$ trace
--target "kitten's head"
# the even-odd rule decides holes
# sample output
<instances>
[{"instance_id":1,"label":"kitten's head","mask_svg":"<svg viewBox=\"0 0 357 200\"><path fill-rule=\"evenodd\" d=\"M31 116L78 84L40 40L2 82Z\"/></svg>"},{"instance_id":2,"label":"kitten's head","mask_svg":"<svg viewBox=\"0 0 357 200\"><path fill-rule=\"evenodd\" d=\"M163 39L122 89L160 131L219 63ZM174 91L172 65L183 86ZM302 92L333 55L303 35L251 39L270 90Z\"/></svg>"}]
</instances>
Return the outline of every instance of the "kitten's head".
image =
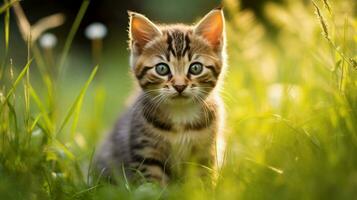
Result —
<instances>
[{"instance_id":1,"label":"kitten's head","mask_svg":"<svg viewBox=\"0 0 357 200\"><path fill-rule=\"evenodd\" d=\"M216 86L223 70L224 60L225 33L224 32L224 17L222 9L215 9L210 12L194 26L178 24L170 25L157 25L141 14L129 12L130 18L130 25L129 30L131 57L130 61L132 69L142 89L148 96L170 102L194 102L205 99L212 91Z\"/></svg>"}]
</instances>

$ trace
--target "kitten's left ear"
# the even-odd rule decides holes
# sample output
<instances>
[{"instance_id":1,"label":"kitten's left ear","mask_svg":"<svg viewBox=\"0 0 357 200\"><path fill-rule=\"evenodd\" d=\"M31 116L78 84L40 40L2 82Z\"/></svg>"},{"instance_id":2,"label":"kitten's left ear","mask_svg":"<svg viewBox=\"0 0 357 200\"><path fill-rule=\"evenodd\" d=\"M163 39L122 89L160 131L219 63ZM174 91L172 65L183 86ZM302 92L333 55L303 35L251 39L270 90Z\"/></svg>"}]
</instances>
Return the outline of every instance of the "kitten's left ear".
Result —
<instances>
[{"instance_id":1,"label":"kitten's left ear","mask_svg":"<svg viewBox=\"0 0 357 200\"><path fill-rule=\"evenodd\" d=\"M195 27L194 29L194 33L200 35L210 43L214 49L218 49L222 46L224 39L224 16L222 8L218 8L211 11L203 17Z\"/></svg>"}]
</instances>

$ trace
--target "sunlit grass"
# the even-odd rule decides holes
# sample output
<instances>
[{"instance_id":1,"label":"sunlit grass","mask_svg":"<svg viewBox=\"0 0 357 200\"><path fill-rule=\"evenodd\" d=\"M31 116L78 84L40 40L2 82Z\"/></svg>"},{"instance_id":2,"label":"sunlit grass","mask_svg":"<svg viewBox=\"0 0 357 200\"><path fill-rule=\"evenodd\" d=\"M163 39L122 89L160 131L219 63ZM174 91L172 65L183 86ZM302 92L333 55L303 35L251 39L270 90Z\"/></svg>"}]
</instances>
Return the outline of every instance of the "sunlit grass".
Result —
<instances>
[{"instance_id":1,"label":"sunlit grass","mask_svg":"<svg viewBox=\"0 0 357 200\"><path fill-rule=\"evenodd\" d=\"M200 179L192 176L164 188L149 184L136 187L121 178L115 186L100 181L100 176L96 175L91 164L95 148L122 109L132 87L127 60L128 53L120 50L120 59L113 53L104 56L98 68L74 68L70 67L90 63L69 50L89 1L83 3L56 64L61 73L51 74L41 49L36 43L29 43L29 57L22 67L14 67L8 55L2 56L0 74L0 199L158 199L162 198L175 199L353 199L357 194L357 75L356 63L357 21L354 0L336 1L318 0L314 2L286 1L284 5L269 3L265 5L265 13L271 26L277 28L275 34L269 34L269 30L249 11L240 9L238 1L233 0L224 1L227 26L229 67L222 95L227 107L227 124L225 132L227 137L227 148L224 167L220 171L217 186L213 189ZM0 8L0 15L5 19L3 52L7 52L9 38L11 34L9 27L9 11L13 1L6 1ZM94 78L98 69L100 73L100 79Z\"/></svg>"}]
</instances>

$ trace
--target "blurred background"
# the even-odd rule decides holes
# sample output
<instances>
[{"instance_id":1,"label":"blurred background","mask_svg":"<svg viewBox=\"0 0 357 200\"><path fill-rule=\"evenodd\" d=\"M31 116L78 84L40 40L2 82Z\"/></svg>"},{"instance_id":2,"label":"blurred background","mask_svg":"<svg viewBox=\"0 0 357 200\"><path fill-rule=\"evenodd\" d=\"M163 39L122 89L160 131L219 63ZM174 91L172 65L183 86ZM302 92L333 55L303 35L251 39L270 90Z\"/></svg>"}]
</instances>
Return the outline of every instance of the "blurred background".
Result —
<instances>
[{"instance_id":1,"label":"blurred background","mask_svg":"<svg viewBox=\"0 0 357 200\"><path fill-rule=\"evenodd\" d=\"M73 99L65 97L74 96L79 89L94 65L100 64L99 74L103 73L106 75L97 75L97 79L103 82L103 101L109 101L103 104L103 115L107 117L104 123L94 123L109 129L122 109L133 84L130 78L128 61L129 53L127 48L128 32L128 18L127 11L129 10L141 13L145 15L155 22L162 23L184 23L193 24L212 9L221 5L226 6L224 2L217 0L198 0L194 1L186 0L176 2L161 0L146 1L140 0L127 1L123 2L117 1L103 0L99 1L90 1L70 47L66 64L63 68L63 84L57 84L61 88L55 92L64 97L59 103L63 106L70 104ZM54 14L62 14L64 21L60 25L43 32L53 34L56 38L56 43L49 56L45 48L41 46L40 39L36 39L35 43L39 45L47 65L53 65L61 60L61 51L64 47L68 35L82 4L80 0L73 1L69 0L25 0L20 3L28 21L32 25L44 18ZM28 55L27 42L23 40L15 13L11 12L9 46L5 57L5 48L0 49L1 57L11 58L14 67L20 69L27 59ZM238 2L232 1L236 8L249 11L266 28L268 37L274 38L278 29L268 18L264 13L264 6L269 3L283 4L281 0L246 0ZM93 52L93 42L84 34L87 27L96 22L102 23L107 28L107 33L100 43L99 52ZM32 83L40 87L44 86L40 79L34 79ZM39 70L33 67L32 73L40 76ZM4 19L0 23L0 27L4 28ZM235 16L225 13L228 19ZM0 36L4 39L4 33L2 29ZM239 35L234 34L233 36L239 40ZM302 1L304 5L310 1ZM60 66L51 66L52 69ZM85 118L90 116L84 114Z\"/></svg>"},{"instance_id":2,"label":"blurred background","mask_svg":"<svg viewBox=\"0 0 357 200\"><path fill-rule=\"evenodd\" d=\"M179 1L157 0L98 1L62 0L22 0L20 3L24 16L14 0L0 0L0 195L0 199L158 199L165 195L171 199L354 199L357 195L357 2L353 0L222 0L183 0ZM210 190L198 179L191 179L182 184L174 184L168 188L143 190L135 188L124 182L115 186L99 182L92 172L91 164L93 155L100 142L129 102L135 82L129 70L127 42L128 10L139 12L158 23L194 23L212 9L223 4L226 20L228 63L228 72L221 93L228 111L226 128L227 146L225 165L220 172L220 178L214 191ZM32 24L32 43L28 41L29 35L25 30L30 27L26 23ZM44 19L57 13L49 24ZM99 21L102 25L90 26ZM38 37L33 36L40 29Z\"/></svg>"},{"instance_id":3,"label":"blurred background","mask_svg":"<svg viewBox=\"0 0 357 200\"><path fill-rule=\"evenodd\" d=\"M185 0L178 2L159 0L148 1L142 0L136 0L121 2L117 1L103 0L99 1L92 0L89 5L79 27L78 34L73 44L73 48L81 48L89 50L82 53L90 55L90 43L84 36L84 31L87 26L94 22L100 22L105 24L109 30L108 34L104 41L105 50L111 50L121 48L126 45L127 35L128 18L127 11L130 10L144 14L154 21L161 23L187 23L192 24L209 11L218 6L222 5L221 0L214 0L210 1L204 0L197 0L195 1ZM58 27L50 30L50 32L55 34L58 38L59 44L63 43L82 3L80 0L73 1L69 0L25 0L20 3L30 23L33 24L40 19L55 13L63 13L65 17L65 23ZM274 2L281 3L281 0L244 0L240 2L240 8L251 10L257 18L274 31L274 27L269 22L263 12L264 3ZM26 48L26 43L19 41L20 35L14 18L11 21L11 46ZM26 57L26 52L15 52L20 57ZM308 0L301 0L307 4ZM16 51L13 48L9 51Z\"/></svg>"},{"instance_id":4,"label":"blurred background","mask_svg":"<svg viewBox=\"0 0 357 200\"><path fill-rule=\"evenodd\" d=\"M129 69L127 44L128 36L127 32L128 24L127 10L139 12L145 15L155 22L162 23L185 23L192 24L198 20L212 9L221 5L225 6L225 3L218 0L206 1L208 0L198 0L194 1L186 0L176 2L161 0L146 1L142 0L124 1L126 2L104 0L98 1L91 0L79 25L76 35L71 44L66 66L63 71L68 70L64 78L72 80L63 82L70 83L71 87L63 86L66 90L65 93L69 94L78 90L75 86L81 87L79 82L84 80L86 76L82 74L89 71L95 64L100 64L99 73L106 73L104 82L110 85L120 85L124 88L115 88L116 92L121 92L125 94L130 91L131 85L128 74ZM42 34L49 33L56 35L56 44L54 48L51 48L51 61L47 60L51 65L56 62L60 62L61 57L60 52L63 49L73 23L79 11L82 1L78 0L74 1L68 0L23 0L21 4L23 11L27 18L29 23L33 25L40 20L54 14L63 14L64 20L59 26L47 30ZM10 47L6 56L12 58L13 66L18 68L22 66L26 61L28 53L27 50L27 43L22 38L14 13L10 13L10 29L11 33L9 39ZM249 10L254 16L266 29L268 37L274 38L279 27L273 25L264 12L264 6L269 3L275 3L280 6L283 2L280 0L244 0L233 4L243 10ZM85 36L85 29L94 22L100 22L106 26L107 33L101 41L99 55L93 55L93 43L89 38ZM106 105L104 109L110 120L109 125L115 118L115 113L112 105L120 111L122 99L126 95L108 95L107 97L111 103ZM0 25L1 29L0 36L4 39L4 20L0 20ZM0 48L0 58L5 57L5 48ZM227 13L227 19L234 17ZM35 67L32 73L39 73ZM78 81L78 84L72 84L71 81ZM303 4L308 4L309 1L302 1ZM35 42L40 45L39 38ZM234 35L237 39L239 40L239 35ZM43 85L39 80L38 86Z\"/></svg>"}]
</instances>

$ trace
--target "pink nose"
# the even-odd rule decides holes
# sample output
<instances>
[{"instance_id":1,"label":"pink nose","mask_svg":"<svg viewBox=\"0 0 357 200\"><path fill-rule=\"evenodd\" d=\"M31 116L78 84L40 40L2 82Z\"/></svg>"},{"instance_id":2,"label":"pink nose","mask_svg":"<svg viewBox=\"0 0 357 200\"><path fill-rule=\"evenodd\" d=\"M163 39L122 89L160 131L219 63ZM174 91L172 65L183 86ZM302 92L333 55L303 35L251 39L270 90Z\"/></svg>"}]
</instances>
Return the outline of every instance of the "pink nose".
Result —
<instances>
[{"instance_id":1,"label":"pink nose","mask_svg":"<svg viewBox=\"0 0 357 200\"><path fill-rule=\"evenodd\" d=\"M182 93L185 89L187 86L188 85L173 85L173 86L178 93Z\"/></svg>"}]
</instances>

